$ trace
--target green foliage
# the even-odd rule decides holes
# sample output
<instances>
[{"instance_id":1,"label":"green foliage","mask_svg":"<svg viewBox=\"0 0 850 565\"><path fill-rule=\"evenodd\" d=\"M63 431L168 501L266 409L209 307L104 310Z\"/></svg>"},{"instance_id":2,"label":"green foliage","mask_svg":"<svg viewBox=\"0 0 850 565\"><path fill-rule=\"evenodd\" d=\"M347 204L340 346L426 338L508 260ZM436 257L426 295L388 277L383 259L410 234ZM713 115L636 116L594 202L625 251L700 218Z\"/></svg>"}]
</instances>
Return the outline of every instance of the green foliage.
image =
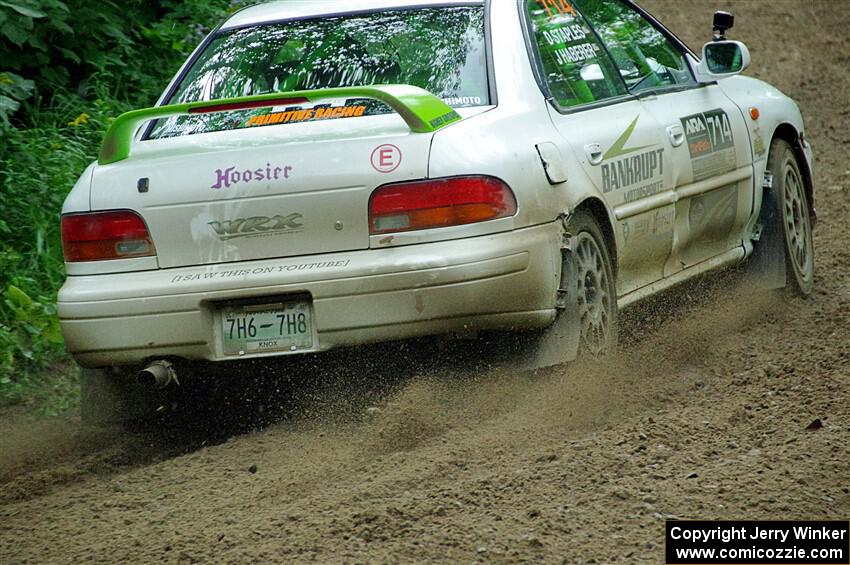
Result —
<instances>
[{"instance_id":1,"label":"green foliage","mask_svg":"<svg viewBox=\"0 0 850 565\"><path fill-rule=\"evenodd\" d=\"M20 106L21 101L28 99L33 94L34 88L34 81L25 79L14 73L8 72L0 73L0 120L6 126L10 125L9 116L15 112Z\"/></svg>"},{"instance_id":2,"label":"green foliage","mask_svg":"<svg viewBox=\"0 0 850 565\"><path fill-rule=\"evenodd\" d=\"M111 98L137 105L151 105L187 54L228 11L230 6L226 0L127 0L120 2L105 0L80 0L64 2L57 0L2 0L0 4L0 60L11 72L33 82L37 97L60 91L73 92L88 100L93 89L106 87ZM21 98L9 97L19 102Z\"/></svg>"},{"instance_id":3,"label":"green foliage","mask_svg":"<svg viewBox=\"0 0 850 565\"><path fill-rule=\"evenodd\" d=\"M73 96L56 96L49 107L33 113L34 128L21 129L0 124L0 207L3 211L0 221L0 402L23 401L40 381L39 376L64 355L56 314L55 295L64 277L59 226L59 215L64 197L88 163L99 142L107 116L120 110L114 105L88 104ZM77 126L68 125L69 119L79 121ZM90 114L81 112L88 107Z\"/></svg>"},{"instance_id":4,"label":"green foliage","mask_svg":"<svg viewBox=\"0 0 850 565\"><path fill-rule=\"evenodd\" d=\"M63 348L56 313L56 293L64 278L59 222L62 202L86 166L94 159L109 120L133 107L152 106L173 74L203 37L240 3L226 0L128 0L120 2L97 0L0 0L0 211L0 351L0 403L19 402L36 396L58 408L70 401L69 363Z\"/></svg>"}]
</instances>

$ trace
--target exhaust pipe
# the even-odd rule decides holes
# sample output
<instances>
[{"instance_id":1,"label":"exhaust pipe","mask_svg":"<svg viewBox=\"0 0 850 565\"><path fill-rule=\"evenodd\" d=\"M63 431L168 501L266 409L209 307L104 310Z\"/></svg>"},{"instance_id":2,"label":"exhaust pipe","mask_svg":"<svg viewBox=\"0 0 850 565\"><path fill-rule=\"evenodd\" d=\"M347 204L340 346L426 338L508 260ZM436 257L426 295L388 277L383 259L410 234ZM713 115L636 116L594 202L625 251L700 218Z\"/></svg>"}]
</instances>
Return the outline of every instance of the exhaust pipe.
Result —
<instances>
[{"instance_id":1,"label":"exhaust pipe","mask_svg":"<svg viewBox=\"0 0 850 565\"><path fill-rule=\"evenodd\" d=\"M158 360L150 363L149 366L138 373L137 379L140 384L148 388L159 390L166 388L172 383L179 384L172 362L164 360Z\"/></svg>"}]
</instances>

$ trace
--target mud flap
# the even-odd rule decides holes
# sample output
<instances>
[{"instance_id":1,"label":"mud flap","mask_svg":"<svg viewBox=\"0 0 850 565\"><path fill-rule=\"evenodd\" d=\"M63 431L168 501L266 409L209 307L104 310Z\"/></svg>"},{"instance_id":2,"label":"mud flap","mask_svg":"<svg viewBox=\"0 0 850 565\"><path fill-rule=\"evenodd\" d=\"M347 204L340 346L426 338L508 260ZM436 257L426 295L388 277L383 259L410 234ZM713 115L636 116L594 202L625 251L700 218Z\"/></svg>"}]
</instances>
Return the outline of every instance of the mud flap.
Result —
<instances>
[{"instance_id":1,"label":"mud flap","mask_svg":"<svg viewBox=\"0 0 850 565\"><path fill-rule=\"evenodd\" d=\"M159 391L151 391L138 383L133 372L116 368L108 369L94 369L82 368L80 378L80 399L81 419L84 425L105 426L144 420L153 417L165 400L165 395Z\"/></svg>"},{"instance_id":2,"label":"mud flap","mask_svg":"<svg viewBox=\"0 0 850 565\"><path fill-rule=\"evenodd\" d=\"M761 211L758 222L762 229L759 240L754 242L754 250L749 263L750 278L756 286L766 289L780 289L786 286L786 275L785 238L781 212L781 199L773 185L772 175L766 174L764 192Z\"/></svg>"},{"instance_id":3,"label":"mud flap","mask_svg":"<svg viewBox=\"0 0 850 565\"><path fill-rule=\"evenodd\" d=\"M577 272L573 255L571 238L566 238L566 243L561 251L562 262L561 279L558 292L557 307L558 312L555 321L547 328L530 339L517 360L521 369L528 370L545 368L576 360L578 353L580 334L580 322L578 314L578 287Z\"/></svg>"}]
</instances>

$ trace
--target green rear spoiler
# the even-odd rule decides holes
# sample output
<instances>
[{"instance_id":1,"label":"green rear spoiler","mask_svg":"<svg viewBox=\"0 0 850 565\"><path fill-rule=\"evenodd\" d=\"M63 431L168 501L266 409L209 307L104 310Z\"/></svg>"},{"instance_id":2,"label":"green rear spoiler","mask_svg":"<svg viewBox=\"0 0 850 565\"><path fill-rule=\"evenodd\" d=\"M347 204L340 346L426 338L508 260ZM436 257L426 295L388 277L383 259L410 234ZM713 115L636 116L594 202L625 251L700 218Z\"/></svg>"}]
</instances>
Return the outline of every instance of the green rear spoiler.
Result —
<instances>
[{"instance_id":1,"label":"green rear spoiler","mask_svg":"<svg viewBox=\"0 0 850 565\"><path fill-rule=\"evenodd\" d=\"M356 97L374 99L385 103L401 116L413 132L422 133L433 132L461 119L457 112L437 97L424 89L408 85L374 85L276 93L217 100L196 102L134 110L121 115L113 121L106 133L98 159L99 164L104 165L120 161L129 157L133 138L141 123L155 119L181 115L200 114L310 102L331 98Z\"/></svg>"}]
</instances>

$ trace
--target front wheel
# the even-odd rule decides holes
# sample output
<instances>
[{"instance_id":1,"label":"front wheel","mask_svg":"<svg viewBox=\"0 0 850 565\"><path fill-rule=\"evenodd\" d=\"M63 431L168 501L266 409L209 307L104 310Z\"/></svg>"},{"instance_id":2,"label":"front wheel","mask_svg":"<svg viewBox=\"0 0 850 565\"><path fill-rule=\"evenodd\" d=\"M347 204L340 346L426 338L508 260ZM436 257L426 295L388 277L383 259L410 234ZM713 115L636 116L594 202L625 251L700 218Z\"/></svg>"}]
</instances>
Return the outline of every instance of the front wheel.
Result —
<instances>
[{"instance_id":1,"label":"front wheel","mask_svg":"<svg viewBox=\"0 0 850 565\"><path fill-rule=\"evenodd\" d=\"M774 188L781 201L780 213L785 245L785 255L787 274L786 284L803 296L807 296L812 293L814 274L814 258L813 235L809 207L804 183L796 155L785 140L776 140L771 147L767 168L774 174Z\"/></svg>"},{"instance_id":2,"label":"front wheel","mask_svg":"<svg viewBox=\"0 0 850 565\"><path fill-rule=\"evenodd\" d=\"M768 288L784 288L802 296L809 296L813 290L814 274L814 250L811 217L806 189L797 155L791 146L783 139L776 139L772 142L768 158L767 169L773 179L772 186L765 190L759 222L763 228L761 236L755 245L749 268L757 283Z\"/></svg>"}]
</instances>

